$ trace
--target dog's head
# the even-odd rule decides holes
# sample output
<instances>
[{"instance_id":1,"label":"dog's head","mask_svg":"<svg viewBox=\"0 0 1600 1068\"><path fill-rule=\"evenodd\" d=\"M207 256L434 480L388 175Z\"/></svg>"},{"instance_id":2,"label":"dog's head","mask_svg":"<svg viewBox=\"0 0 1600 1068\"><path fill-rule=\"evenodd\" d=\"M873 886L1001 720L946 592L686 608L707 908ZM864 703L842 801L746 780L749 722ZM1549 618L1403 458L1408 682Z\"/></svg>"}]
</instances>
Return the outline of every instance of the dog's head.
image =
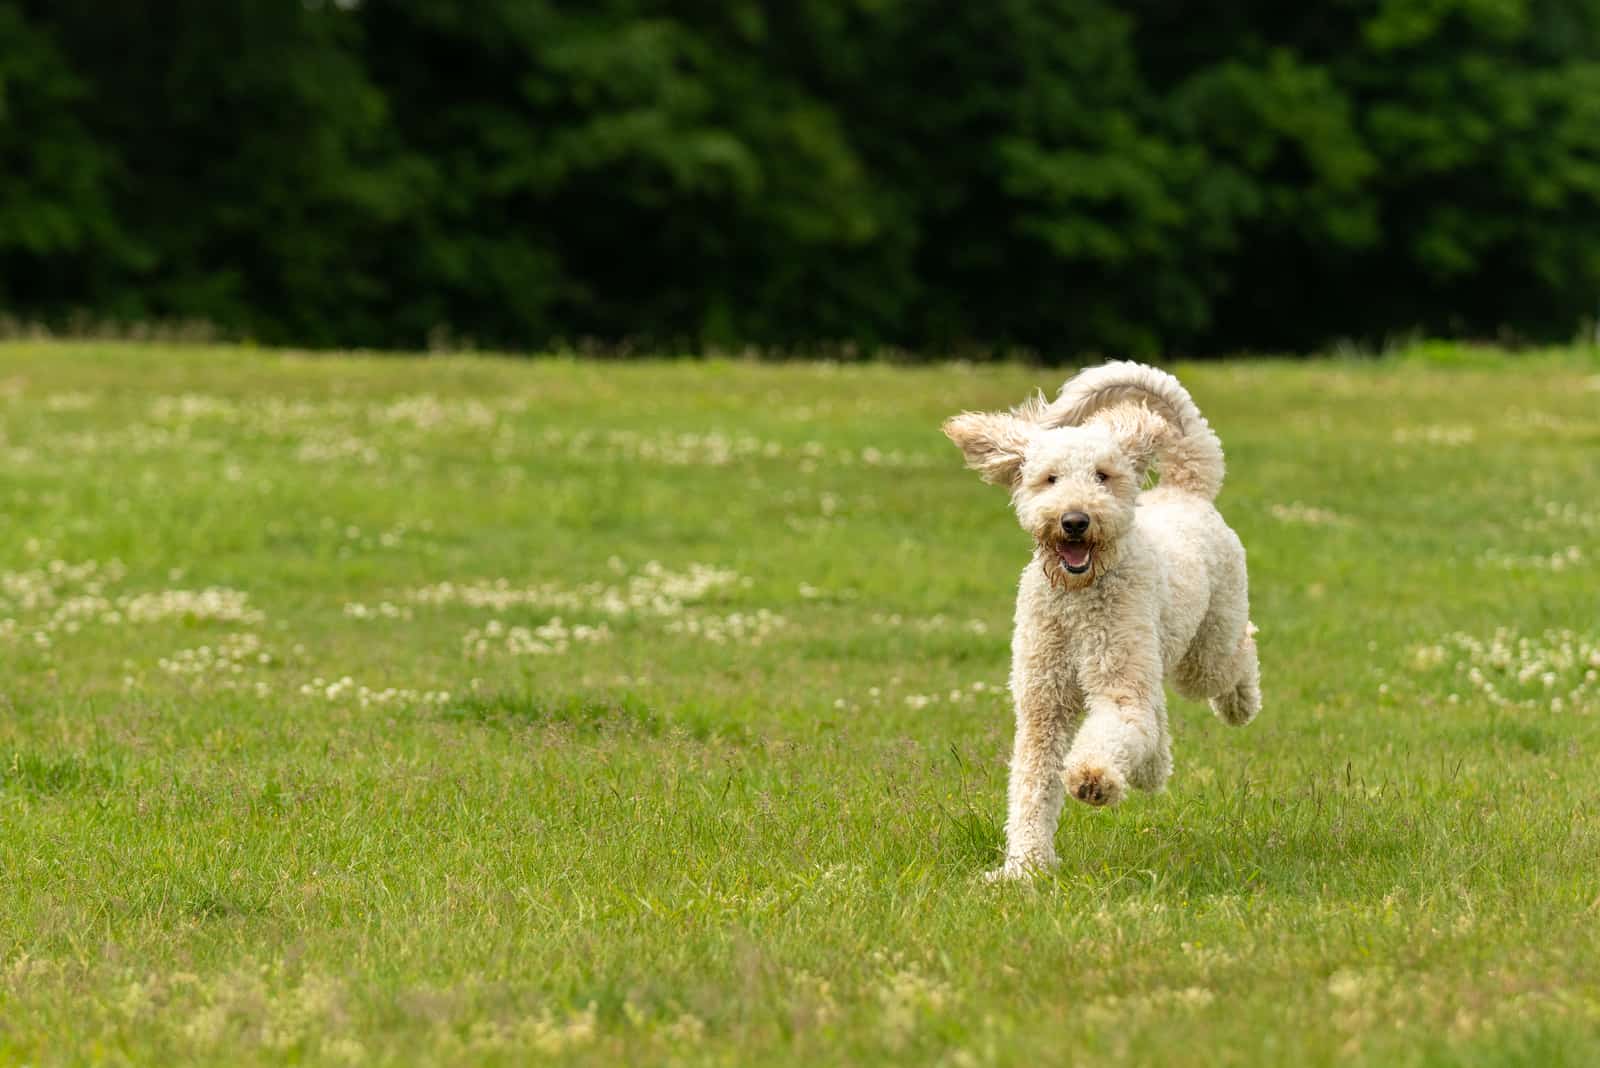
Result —
<instances>
[{"instance_id":1,"label":"dog's head","mask_svg":"<svg viewBox=\"0 0 1600 1068\"><path fill-rule=\"evenodd\" d=\"M1168 424L1146 408L1129 404L1103 410L1081 426L1050 426L1048 408L1041 398L1008 412L981 413L969 412L951 418L943 426L944 433L962 450L968 463L985 481L1008 488L1022 528L1034 538L1045 574L1057 586L1078 587L1089 585L1116 563L1119 543L1132 527L1140 488Z\"/></svg>"}]
</instances>

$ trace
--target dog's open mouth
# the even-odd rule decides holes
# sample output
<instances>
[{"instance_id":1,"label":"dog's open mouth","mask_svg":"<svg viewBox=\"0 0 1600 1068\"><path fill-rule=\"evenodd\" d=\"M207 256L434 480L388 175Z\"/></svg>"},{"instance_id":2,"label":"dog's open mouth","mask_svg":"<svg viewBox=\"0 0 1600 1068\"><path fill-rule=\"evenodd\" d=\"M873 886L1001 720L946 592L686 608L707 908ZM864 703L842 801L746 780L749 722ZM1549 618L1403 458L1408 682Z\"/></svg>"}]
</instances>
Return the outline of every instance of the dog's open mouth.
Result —
<instances>
[{"instance_id":1,"label":"dog's open mouth","mask_svg":"<svg viewBox=\"0 0 1600 1068\"><path fill-rule=\"evenodd\" d=\"M1066 542L1056 545L1056 552L1066 570L1073 574L1083 574L1089 570L1092 558L1093 548L1089 542Z\"/></svg>"}]
</instances>

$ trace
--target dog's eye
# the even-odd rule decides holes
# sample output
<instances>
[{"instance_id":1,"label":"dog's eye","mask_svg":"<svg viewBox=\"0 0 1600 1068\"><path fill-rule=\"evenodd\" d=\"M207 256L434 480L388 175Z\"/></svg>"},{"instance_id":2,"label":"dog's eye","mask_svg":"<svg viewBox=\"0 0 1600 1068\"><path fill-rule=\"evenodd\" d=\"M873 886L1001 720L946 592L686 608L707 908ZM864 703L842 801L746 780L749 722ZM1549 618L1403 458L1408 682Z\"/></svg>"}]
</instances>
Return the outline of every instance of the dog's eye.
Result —
<instances>
[{"instance_id":1,"label":"dog's eye","mask_svg":"<svg viewBox=\"0 0 1600 1068\"><path fill-rule=\"evenodd\" d=\"M1109 474L1103 471L1097 471L1095 476L1098 483L1106 483L1109 479Z\"/></svg>"},{"instance_id":2,"label":"dog's eye","mask_svg":"<svg viewBox=\"0 0 1600 1068\"><path fill-rule=\"evenodd\" d=\"M1047 477L1046 482L1049 484L1056 484L1058 476L1052 474Z\"/></svg>"}]
</instances>

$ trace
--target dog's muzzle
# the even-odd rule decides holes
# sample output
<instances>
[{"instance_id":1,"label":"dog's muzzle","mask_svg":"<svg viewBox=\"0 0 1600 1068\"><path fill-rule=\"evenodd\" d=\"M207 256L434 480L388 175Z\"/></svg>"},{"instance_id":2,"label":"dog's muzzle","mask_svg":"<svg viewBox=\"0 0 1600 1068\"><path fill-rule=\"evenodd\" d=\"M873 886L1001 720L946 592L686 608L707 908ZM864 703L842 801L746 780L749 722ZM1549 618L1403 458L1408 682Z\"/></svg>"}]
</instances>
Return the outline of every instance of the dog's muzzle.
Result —
<instances>
[{"instance_id":1,"label":"dog's muzzle","mask_svg":"<svg viewBox=\"0 0 1600 1068\"><path fill-rule=\"evenodd\" d=\"M1091 525L1091 516L1081 511L1072 511L1062 515L1060 525L1066 540L1056 545L1055 550L1065 569L1072 574L1082 574L1088 571L1092 562L1093 545L1085 538Z\"/></svg>"}]
</instances>

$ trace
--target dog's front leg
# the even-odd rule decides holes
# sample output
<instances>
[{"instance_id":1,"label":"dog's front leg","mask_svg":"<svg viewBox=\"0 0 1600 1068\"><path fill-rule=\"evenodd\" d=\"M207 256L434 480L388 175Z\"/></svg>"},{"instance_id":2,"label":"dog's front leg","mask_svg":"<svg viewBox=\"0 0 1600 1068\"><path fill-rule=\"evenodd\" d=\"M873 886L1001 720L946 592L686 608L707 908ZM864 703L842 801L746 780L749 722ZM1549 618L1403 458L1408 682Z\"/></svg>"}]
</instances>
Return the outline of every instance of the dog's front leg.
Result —
<instances>
[{"instance_id":1,"label":"dog's front leg","mask_svg":"<svg viewBox=\"0 0 1600 1068\"><path fill-rule=\"evenodd\" d=\"M1073 741L1062 776L1067 794L1093 805L1113 805L1121 800L1130 784L1146 789L1160 789L1170 772L1171 760L1159 658L1154 648L1125 648L1091 658L1082 671L1086 692L1086 716Z\"/></svg>"},{"instance_id":2,"label":"dog's front leg","mask_svg":"<svg viewBox=\"0 0 1600 1068\"><path fill-rule=\"evenodd\" d=\"M1016 732L1009 778L1006 857L1003 866L988 874L990 880L1018 878L1035 871L1051 869L1058 863L1053 840L1064 796L1060 771L1071 733L1073 715L1060 696L1060 688L1040 679L1018 685L1014 678L1016 709Z\"/></svg>"},{"instance_id":3,"label":"dog's front leg","mask_svg":"<svg viewBox=\"0 0 1600 1068\"><path fill-rule=\"evenodd\" d=\"M1088 713L1069 753L1062 776L1067 794L1094 806L1114 805L1122 799L1130 782L1145 789L1158 789L1164 785L1172 763L1164 725L1164 698L1158 689L1153 700L1136 700L1090 697Z\"/></svg>"}]
</instances>

